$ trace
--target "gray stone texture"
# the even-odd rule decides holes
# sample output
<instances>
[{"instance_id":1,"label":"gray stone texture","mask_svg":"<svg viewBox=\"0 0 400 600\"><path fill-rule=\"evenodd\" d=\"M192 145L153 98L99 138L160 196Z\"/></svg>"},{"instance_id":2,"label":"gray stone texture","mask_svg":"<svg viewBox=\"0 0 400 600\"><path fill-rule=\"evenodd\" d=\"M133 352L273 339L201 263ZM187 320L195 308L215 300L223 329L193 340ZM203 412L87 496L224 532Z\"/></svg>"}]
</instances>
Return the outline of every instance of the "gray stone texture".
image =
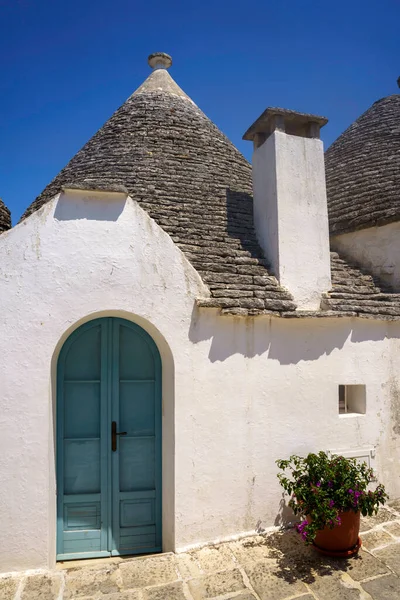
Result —
<instances>
[{"instance_id":1,"label":"gray stone texture","mask_svg":"<svg viewBox=\"0 0 400 600\"><path fill-rule=\"evenodd\" d=\"M273 551L267 542L265 536L254 536L253 538L246 539L230 544L230 549L239 563L244 564L255 561L271 558L273 554Z\"/></svg>"},{"instance_id":2,"label":"gray stone texture","mask_svg":"<svg viewBox=\"0 0 400 600\"><path fill-rule=\"evenodd\" d=\"M400 295L388 290L371 275L353 265L335 252L331 252L332 290L326 294L322 302L322 307L328 311L351 313L355 316L364 316L380 318L397 318L400 314Z\"/></svg>"},{"instance_id":3,"label":"gray stone texture","mask_svg":"<svg viewBox=\"0 0 400 600\"><path fill-rule=\"evenodd\" d=\"M398 513L399 517L400 515L400 499L395 499L389 503L390 508Z\"/></svg>"},{"instance_id":4,"label":"gray stone texture","mask_svg":"<svg viewBox=\"0 0 400 600\"><path fill-rule=\"evenodd\" d=\"M14 600L18 586L20 581L18 577L0 577L0 600Z\"/></svg>"},{"instance_id":5,"label":"gray stone texture","mask_svg":"<svg viewBox=\"0 0 400 600\"><path fill-rule=\"evenodd\" d=\"M4 203L0 197L0 234L4 231L5 231L11 228L11 214L9 210Z\"/></svg>"},{"instance_id":6,"label":"gray stone texture","mask_svg":"<svg viewBox=\"0 0 400 600\"><path fill-rule=\"evenodd\" d=\"M120 576L119 583L123 589L138 588L161 584L164 584L176 581L178 577L177 567L174 555L171 554L140 559L124 562L119 565Z\"/></svg>"},{"instance_id":7,"label":"gray stone texture","mask_svg":"<svg viewBox=\"0 0 400 600\"><path fill-rule=\"evenodd\" d=\"M96 600L143 600L143 592L139 591L130 590L128 591L115 592L113 593L99 596L94 599ZM165 598L169 598L166 595Z\"/></svg>"},{"instance_id":8,"label":"gray stone texture","mask_svg":"<svg viewBox=\"0 0 400 600\"><path fill-rule=\"evenodd\" d=\"M31 575L26 579L21 596L21 600L53 600L58 597L62 583L62 578L60 574L40 574L36 575Z\"/></svg>"},{"instance_id":9,"label":"gray stone texture","mask_svg":"<svg viewBox=\"0 0 400 600\"><path fill-rule=\"evenodd\" d=\"M234 570L222 571L209 575L194 579L188 581L190 592L195 600L206 600L225 594L239 591L245 589L245 585L243 581L243 577L238 569L232 569Z\"/></svg>"},{"instance_id":10,"label":"gray stone texture","mask_svg":"<svg viewBox=\"0 0 400 600\"><path fill-rule=\"evenodd\" d=\"M395 543L383 549L375 551L374 554L378 559L390 567L391 570L396 573L396 575L400 576L400 544Z\"/></svg>"},{"instance_id":11,"label":"gray stone texture","mask_svg":"<svg viewBox=\"0 0 400 600\"><path fill-rule=\"evenodd\" d=\"M306 546L294 530L259 535L175 555L171 553L166 554L105 560L65 563L62 568L44 573L22 573L14 577L6 576L0 577L0 600L255 600L394 600L400 597L399 585L400 563L400 542L391 537L391 543L381 549L369 551L361 549L358 555L349 559L335 559L321 555L311 546ZM383 528L400 524L400 515L381 508L373 529L362 537L369 538L371 547L385 539L388 534Z\"/></svg>"},{"instance_id":12,"label":"gray stone texture","mask_svg":"<svg viewBox=\"0 0 400 600\"><path fill-rule=\"evenodd\" d=\"M360 522L360 532L362 533L367 531L373 528L377 525L396 520L396 516L385 508L380 508L377 514L373 516L361 517Z\"/></svg>"},{"instance_id":13,"label":"gray stone texture","mask_svg":"<svg viewBox=\"0 0 400 600\"><path fill-rule=\"evenodd\" d=\"M184 553L176 555L176 562L178 571L180 575L183 579L187 579L201 576L202 572L198 563L195 559L192 553Z\"/></svg>"},{"instance_id":14,"label":"gray stone texture","mask_svg":"<svg viewBox=\"0 0 400 600\"><path fill-rule=\"evenodd\" d=\"M249 592L243 592L238 595L236 594L233 596L225 596L224 595L223 600L255 600L256 596L253 594Z\"/></svg>"},{"instance_id":15,"label":"gray stone texture","mask_svg":"<svg viewBox=\"0 0 400 600\"><path fill-rule=\"evenodd\" d=\"M358 589L352 586L350 582L343 580L340 574L336 573L332 575L318 578L309 584L311 590L319 600L360 600L360 593Z\"/></svg>"},{"instance_id":16,"label":"gray stone texture","mask_svg":"<svg viewBox=\"0 0 400 600\"><path fill-rule=\"evenodd\" d=\"M143 590L143 600L187 600L183 588L183 584L184 583L180 582L173 583Z\"/></svg>"},{"instance_id":17,"label":"gray stone texture","mask_svg":"<svg viewBox=\"0 0 400 600\"><path fill-rule=\"evenodd\" d=\"M389 523L384 525L384 530L396 537L400 537L400 523L396 522L394 523Z\"/></svg>"},{"instance_id":18,"label":"gray stone texture","mask_svg":"<svg viewBox=\"0 0 400 600\"><path fill-rule=\"evenodd\" d=\"M362 534L362 543L363 547L371 551L378 547L386 545L394 542L393 537L383 530L376 530Z\"/></svg>"},{"instance_id":19,"label":"gray stone texture","mask_svg":"<svg viewBox=\"0 0 400 600\"><path fill-rule=\"evenodd\" d=\"M389 575L384 577L375 579L362 584L362 588L375 600L396 600L400 598L400 579L394 575Z\"/></svg>"},{"instance_id":20,"label":"gray stone texture","mask_svg":"<svg viewBox=\"0 0 400 600\"><path fill-rule=\"evenodd\" d=\"M230 551L228 546L223 544L219 546L205 547L192 553L191 554L194 560L199 566L202 572L206 573L233 568L235 567L234 556Z\"/></svg>"},{"instance_id":21,"label":"gray stone texture","mask_svg":"<svg viewBox=\"0 0 400 600\"><path fill-rule=\"evenodd\" d=\"M400 168L400 130L399 126L400 104L400 95L391 95L376 102L347 129L327 150L325 156L329 219L331 232L335 235L396 221L400 219L400 201L399 190Z\"/></svg>"},{"instance_id":22,"label":"gray stone texture","mask_svg":"<svg viewBox=\"0 0 400 600\"><path fill-rule=\"evenodd\" d=\"M292 295L279 286L257 241L253 219L251 166L235 147L187 96L164 69L153 71L138 89L72 159L23 214L23 219L37 210L64 187L76 187L126 190L171 237L184 253L210 289L211 298L198 299L198 308L217 308L224 314L241 316L262 315L296 315ZM381 291L368 274L364 274L332 252L333 288L323 301L322 312L329 311L329 315L364 316L381 319L400 317L400 296ZM319 316L315 313L300 316ZM374 181L382 180L374 175Z\"/></svg>"},{"instance_id":23,"label":"gray stone texture","mask_svg":"<svg viewBox=\"0 0 400 600\"><path fill-rule=\"evenodd\" d=\"M65 588L63 600L74 600L83 596L88 596L92 595L96 592L101 592L104 594L108 594L119 591L119 587L117 583L117 577L118 573L116 565L108 565L103 567L101 566L93 568L77 568L68 570L65 576Z\"/></svg>"},{"instance_id":24,"label":"gray stone texture","mask_svg":"<svg viewBox=\"0 0 400 600\"><path fill-rule=\"evenodd\" d=\"M244 567L252 587L259 596L261 600L282 600L291 596L307 592L307 589L302 581L293 578L291 572L287 575L284 570L280 569L275 560L263 560Z\"/></svg>"},{"instance_id":25,"label":"gray stone texture","mask_svg":"<svg viewBox=\"0 0 400 600\"><path fill-rule=\"evenodd\" d=\"M347 560L343 559L338 559L329 561L329 564L333 565L336 569L348 574L354 581L361 581L364 579L381 575L386 574L390 571L382 561L376 559L368 552L361 550L357 555Z\"/></svg>"}]
</instances>

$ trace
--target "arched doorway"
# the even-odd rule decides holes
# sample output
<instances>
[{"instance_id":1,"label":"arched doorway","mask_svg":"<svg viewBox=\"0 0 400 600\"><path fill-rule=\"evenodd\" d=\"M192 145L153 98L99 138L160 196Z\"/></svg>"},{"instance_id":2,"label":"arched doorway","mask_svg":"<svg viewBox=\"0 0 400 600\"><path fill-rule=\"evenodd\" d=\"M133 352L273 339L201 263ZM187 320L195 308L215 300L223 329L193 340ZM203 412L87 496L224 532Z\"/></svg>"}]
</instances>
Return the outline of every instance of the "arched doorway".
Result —
<instances>
[{"instance_id":1,"label":"arched doorway","mask_svg":"<svg viewBox=\"0 0 400 600\"><path fill-rule=\"evenodd\" d=\"M59 356L57 370L57 560L162 551L161 531L161 454L161 361L157 346L147 332L137 325L121 318L107 317L87 322L71 334L64 344Z\"/></svg>"}]
</instances>

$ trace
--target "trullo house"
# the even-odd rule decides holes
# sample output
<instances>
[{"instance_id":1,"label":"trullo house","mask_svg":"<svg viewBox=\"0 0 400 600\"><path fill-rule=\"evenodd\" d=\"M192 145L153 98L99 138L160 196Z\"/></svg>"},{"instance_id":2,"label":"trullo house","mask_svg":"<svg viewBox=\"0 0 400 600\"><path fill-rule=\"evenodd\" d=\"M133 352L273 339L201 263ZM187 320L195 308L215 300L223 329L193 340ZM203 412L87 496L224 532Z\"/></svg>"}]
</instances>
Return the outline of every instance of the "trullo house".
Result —
<instances>
[{"instance_id":1,"label":"trullo house","mask_svg":"<svg viewBox=\"0 0 400 600\"><path fill-rule=\"evenodd\" d=\"M1 322L0 457L1 571L55 566L56 560L178 550L280 524L286 518L274 460L294 454L323 449L361 458L373 466L392 497L400 496L400 95L380 99L331 146L324 157L319 132L326 118L270 107L249 128L243 137L254 147L252 166L170 77L171 57L160 52L149 57L152 73L31 204L18 224L11 228L9 210L0 205L0 318Z\"/></svg>"}]
</instances>

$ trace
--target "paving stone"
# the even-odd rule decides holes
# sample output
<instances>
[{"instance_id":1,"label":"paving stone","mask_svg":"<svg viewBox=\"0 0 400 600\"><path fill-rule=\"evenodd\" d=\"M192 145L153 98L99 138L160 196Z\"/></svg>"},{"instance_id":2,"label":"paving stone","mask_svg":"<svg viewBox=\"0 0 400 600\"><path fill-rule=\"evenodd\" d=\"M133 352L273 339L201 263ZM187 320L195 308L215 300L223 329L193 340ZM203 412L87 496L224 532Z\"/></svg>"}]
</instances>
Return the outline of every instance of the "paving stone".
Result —
<instances>
[{"instance_id":1,"label":"paving stone","mask_svg":"<svg viewBox=\"0 0 400 600\"><path fill-rule=\"evenodd\" d=\"M276 561L266 559L244 567L252 587L259 596L261 600L283 600L288 597L307 592L307 589L303 583L295 578L290 573L287 578L285 572L279 569Z\"/></svg>"},{"instance_id":2,"label":"paving stone","mask_svg":"<svg viewBox=\"0 0 400 600\"><path fill-rule=\"evenodd\" d=\"M143 600L142 592L138 591L130 590L122 592L116 592L111 594L101 595L93 600Z\"/></svg>"},{"instance_id":3,"label":"paving stone","mask_svg":"<svg viewBox=\"0 0 400 600\"><path fill-rule=\"evenodd\" d=\"M232 569L234 570L225 571L209 575L205 575L197 579L193 579L188 582L189 588L194 600L204 600L216 597L221 595L239 591L246 589L243 580L241 573L238 569Z\"/></svg>"},{"instance_id":4,"label":"paving stone","mask_svg":"<svg viewBox=\"0 0 400 600\"><path fill-rule=\"evenodd\" d=\"M397 499L393 501L391 501L389 505L391 509L393 509L399 513L400 515L400 498Z\"/></svg>"},{"instance_id":5,"label":"paving stone","mask_svg":"<svg viewBox=\"0 0 400 600\"><path fill-rule=\"evenodd\" d=\"M369 550L373 550L378 547L394 542L393 538L389 534L382 530L376 530L368 533L364 533L362 536L362 545Z\"/></svg>"},{"instance_id":6,"label":"paving stone","mask_svg":"<svg viewBox=\"0 0 400 600\"><path fill-rule=\"evenodd\" d=\"M265 536L256 536L253 538L249 538L232 543L229 544L230 549L240 564L245 564L249 562L261 560L271 557L271 547Z\"/></svg>"},{"instance_id":7,"label":"paving stone","mask_svg":"<svg viewBox=\"0 0 400 600\"><path fill-rule=\"evenodd\" d=\"M174 555L164 555L145 558L136 559L119 565L120 576L121 580L121 587L127 589L134 588L138 588L169 583L178 580L177 567Z\"/></svg>"},{"instance_id":8,"label":"paving stone","mask_svg":"<svg viewBox=\"0 0 400 600\"><path fill-rule=\"evenodd\" d=\"M360 531L361 533L369 530L378 525L386 522L395 520L395 515L384 508L381 508L376 515L365 517L361 517L360 522Z\"/></svg>"},{"instance_id":9,"label":"paving stone","mask_svg":"<svg viewBox=\"0 0 400 600\"><path fill-rule=\"evenodd\" d=\"M385 574L389 572L388 568L381 561L362 549L356 556L348 559L330 559L328 558L325 564L329 564L334 570L346 573L355 581L360 581L367 578Z\"/></svg>"},{"instance_id":10,"label":"paving stone","mask_svg":"<svg viewBox=\"0 0 400 600\"><path fill-rule=\"evenodd\" d=\"M58 574L41 574L28 576L24 585L21 596L21 600L53 600L58 597L62 582L62 575L57 573Z\"/></svg>"},{"instance_id":11,"label":"paving stone","mask_svg":"<svg viewBox=\"0 0 400 600\"><path fill-rule=\"evenodd\" d=\"M286 580L295 580L300 579L306 582L312 570L320 566L325 559L317 552L313 546L305 544L297 532L292 530L284 532L279 532L265 537L266 544L269 544L270 550L270 557L275 559L279 568L279 572L284 573Z\"/></svg>"},{"instance_id":12,"label":"paving stone","mask_svg":"<svg viewBox=\"0 0 400 600\"><path fill-rule=\"evenodd\" d=\"M388 524L384 526L384 529L393 535L397 537L400 537L400 523L396 522L394 523Z\"/></svg>"},{"instance_id":13,"label":"paving stone","mask_svg":"<svg viewBox=\"0 0 400 600\"><path fill-rule=\"evenodd\" d=\"M367 582L362 583L362 588L375 600L394 600L400 598L400 579L394 575L390 575Z\"/></svg>"},{"instance_id":14,"label":"paving stone","mask_svg":"<svg viewBox=\"0 0 400 600\"><path fill-rule=\"evenodd\" d=\"M174 583L150 588L143 590L143 600L187 600L183 590L183 582L176 582Z\"/></svg>"},{"instance_id":15,"label":"paving stone","mask_svg":"<svg viewBox=\"0 0 400 600\"><path fill-rule=\"evenodd\" d=\"M242 593L238 594L240 595L228 596L229 597L225 596L224 595L223 600L254 600L256 599L255 595L250 592L246 592Z\"/></svg>"},{"instance_id":16,"label":"paving stone","mask_svg":"<svg viewBox=\"0 0 400 600\"><path fill-rule=\"evenodd\" d=\"M235 564L234 558L228 547L230 545L226 544L226 545L207 547L201 549L190 553L195 562L197 562L201 569L205 573L211 573L236 567Z\"/></svg>"},{"instance_id":17,"label":"paving stone","mask_svg":"<svg viewBox=\"0 0 400 600\"><path fill-rule=\"evenodd\" d=\"M202 573L198 564L192 554L187 553L184 553L176 555L176 562L178 570L180 574L183 579L187 579L197 577L201 577Z\"/></svg>"},{"instance_id":18,"label":"paving stone","mask_svg":"<svg viewBox=\"0 0 400 600\"><path fill-rule=\"evenodd\" d=\"M67 571L65 575L66 584L65 582L64 600L70 600L84 596L92 595L96 592L100 592L107 594L120 591L117 582L118 573L116 565L108 565L104 567L73 569Z\"/></svg>"},{"instance_id":19,"label":"paving stone","mask_svg":"<svg viewBox=\"0 0 400 600\"><path fill-rule=\"evenodd\" d=\"M20 580L15 577L0 577L0 596L1 600L13 600L17 590Z\"/></svg>"},{"instance_id":20,"label":"paving stone","mask_svg":"<svg viewBox=\"0 0 400 600\"><path fill-rule=\"evenodd\" d=\"M360 600L360 591L356 588L351 586L343 574L338 572L327 576L317 576L314 582L309 583L310 588L311 590L319 600Z\"/></svg>"},{"instance_id":21,"label":"paving stone","mask_svg":"<svg viewBox=\"0 0 400 600\"><path fill-rule=\"evenodd\" d=\"M379 550L374 553L380 560L391 568L396 574L400 576L400 544L394 544L389 546L383 549Z\"/></svg>"}]
</instances>

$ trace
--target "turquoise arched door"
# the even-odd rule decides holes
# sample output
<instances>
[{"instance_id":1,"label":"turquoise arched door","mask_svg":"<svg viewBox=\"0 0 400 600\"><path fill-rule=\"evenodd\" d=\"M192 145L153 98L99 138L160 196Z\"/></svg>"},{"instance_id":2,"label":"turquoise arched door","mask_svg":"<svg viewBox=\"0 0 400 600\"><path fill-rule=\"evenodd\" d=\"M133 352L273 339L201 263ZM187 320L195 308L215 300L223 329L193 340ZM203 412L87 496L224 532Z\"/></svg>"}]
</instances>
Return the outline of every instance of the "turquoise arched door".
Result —
<instances>
[{"instance_id":1,"label":"turquoise arched door","mask_svg":"<svg viewBox=\"0 0 400 600\"><path fill-rule=\"evenodd\" d=\"M88 322L75 331L64 344L58 360L57 411L57 556L59 560L161 551L161 362L158 350L152 338L139 326L120 318L102 318Z\"/></svg>"}]
</instances>

